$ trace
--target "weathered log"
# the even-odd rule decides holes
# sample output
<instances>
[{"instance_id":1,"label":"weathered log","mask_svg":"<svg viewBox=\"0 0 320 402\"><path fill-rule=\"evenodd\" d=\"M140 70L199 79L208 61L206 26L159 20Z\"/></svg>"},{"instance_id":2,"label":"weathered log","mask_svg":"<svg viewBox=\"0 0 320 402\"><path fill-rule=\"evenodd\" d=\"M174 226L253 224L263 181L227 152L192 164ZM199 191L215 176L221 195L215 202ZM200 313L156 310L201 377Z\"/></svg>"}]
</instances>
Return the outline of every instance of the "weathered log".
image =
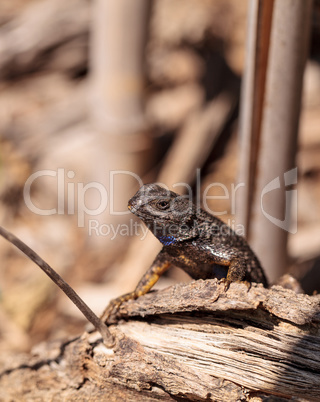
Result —
<instances>
[{"instance_id":1,"label":"weathered log","mask_svg":"<svg viewBox=\"0 0 320 402\"><path fill-rule=\"evenodd\" d=\"M274 395L285 399L294 397L298 400L320 400L320 295L312 296L294 293L277 285L268 290L257 284L233 283L226 293L222 285L215 280L199 281L176 285L161 291L152 292L136 300L124 303L119 312L122 319L110 328L117 341L114 349L106 349L97 333L84 334L79 338L60 344L45 344L15 364L10 361L0 376L1 400L65 399L116 400L160 399L174 400L178 397L196 400L232 401L249 399L253 397Z\"/></svg>"}]
</instances>

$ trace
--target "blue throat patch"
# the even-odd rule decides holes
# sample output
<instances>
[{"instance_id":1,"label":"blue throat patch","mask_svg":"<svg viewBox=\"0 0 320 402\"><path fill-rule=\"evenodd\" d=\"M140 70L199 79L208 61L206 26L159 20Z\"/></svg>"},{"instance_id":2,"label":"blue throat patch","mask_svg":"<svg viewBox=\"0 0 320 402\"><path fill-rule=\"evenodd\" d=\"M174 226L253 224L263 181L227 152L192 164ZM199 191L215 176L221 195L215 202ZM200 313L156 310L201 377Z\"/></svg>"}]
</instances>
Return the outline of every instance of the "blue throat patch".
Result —
<instances>
[{"instance_id":1,"label":"blue throat patch","mask_svg":"<svg viewBox=\"0 0 320 402\"><path fill-rule=\"evenodd\" d=\"M172 236L159 236L158 238L161 243L166 246L174 244L176 242L176 238Z\"/></svg>"}]
</instances>

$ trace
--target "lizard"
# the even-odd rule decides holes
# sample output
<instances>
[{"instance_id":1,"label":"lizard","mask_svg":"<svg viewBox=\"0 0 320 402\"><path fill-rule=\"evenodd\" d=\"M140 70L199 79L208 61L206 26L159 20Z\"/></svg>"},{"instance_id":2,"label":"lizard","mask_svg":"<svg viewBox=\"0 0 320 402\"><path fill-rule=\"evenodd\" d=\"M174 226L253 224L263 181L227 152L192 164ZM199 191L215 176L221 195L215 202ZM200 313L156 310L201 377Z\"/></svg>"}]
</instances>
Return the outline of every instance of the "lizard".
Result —
<instances>
[{"instance_id":1,"label":"lizard","mask_svg":"<svg viewBox=\"0 0 320 402\"><path fill-rule=\"evenodd\" d=\"M209 279L216 278L225 283L225 291L233 281L259 282L267 288L268 284L266 277L259 261L244 237L240 236L221 220L200 208L190 200L188 196L183 196L164 188L157 184L144 184L128 202L128 209L139 218L140 218L157 239L162 243L163 247L150 267L140 280L134 291L130 292L112 300L102 314L101 319L106 322L119 308L124 301L137 298L147 293L159 279L161 275L169 269L172 265L181 268L194 279Z\"/></svg>"}]
</instances>

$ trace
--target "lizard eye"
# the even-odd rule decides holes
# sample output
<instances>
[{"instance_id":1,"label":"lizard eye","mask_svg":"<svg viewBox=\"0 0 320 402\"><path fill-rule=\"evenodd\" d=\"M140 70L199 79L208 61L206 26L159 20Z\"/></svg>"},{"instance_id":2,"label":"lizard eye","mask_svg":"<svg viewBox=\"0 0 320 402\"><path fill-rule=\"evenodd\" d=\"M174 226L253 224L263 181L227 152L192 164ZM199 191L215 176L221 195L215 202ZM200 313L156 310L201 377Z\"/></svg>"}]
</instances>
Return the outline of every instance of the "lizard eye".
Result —
<instances>
[{"instance_id":1,"label":"lizard eye","mask_svg":"<svg viewBox=\"0 0 320 402\"><path fill-rule=\"evenodd\" d=\"M156 203L156 207L160 210L165 210L169 208L170 206L170 202L167 200L161 200Z\"/></svg>"}]
</instances>

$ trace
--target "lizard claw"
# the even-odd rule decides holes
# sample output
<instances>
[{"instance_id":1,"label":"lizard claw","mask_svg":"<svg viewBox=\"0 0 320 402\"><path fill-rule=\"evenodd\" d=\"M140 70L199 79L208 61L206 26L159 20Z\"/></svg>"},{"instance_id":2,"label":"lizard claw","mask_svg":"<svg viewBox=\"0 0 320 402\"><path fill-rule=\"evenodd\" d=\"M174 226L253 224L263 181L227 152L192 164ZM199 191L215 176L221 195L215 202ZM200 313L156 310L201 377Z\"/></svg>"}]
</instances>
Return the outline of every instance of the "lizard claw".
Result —
<instances>
[{"instance_id":1,"label":"lizard claw","mask_svg":"<svg viewBox=\"0 0 320 402\"><path fill-rule=\"evenodd\" d=\"M111 324L112 322L113 321L109 319L113 316L118 312L121 305L122 301L118 299L115 299L111 300L106 308L103 312L100 318L101 320L107 324Z\"/></svg>"},{"instance_id":2,"label":"lizard claw","mask_svg":"<svg viewBox=\"0 0 320 402\"><path fill-rule=\"evenodd\" d=\"M229 288L230 285L232 281L231 281L226 278L223 278L219 280L219 284L224 284L224 291L226 292Z\"/></svg>"},{"instance_id":3,"label":"lizard claw","mask_svg":"<svg viewBox=\"0 0 320 402\"><path fill-rule=\"evenodd\" d=\"M111 317L115 317L119 310L122 303L131 299L135 299L137 297L135 291L123 295L115 299L112 299L102 314L100 318L103 322L110 324L112 323L116 323L117 321L116 319L112 320Z\"/></svg>"}]
</instances>

